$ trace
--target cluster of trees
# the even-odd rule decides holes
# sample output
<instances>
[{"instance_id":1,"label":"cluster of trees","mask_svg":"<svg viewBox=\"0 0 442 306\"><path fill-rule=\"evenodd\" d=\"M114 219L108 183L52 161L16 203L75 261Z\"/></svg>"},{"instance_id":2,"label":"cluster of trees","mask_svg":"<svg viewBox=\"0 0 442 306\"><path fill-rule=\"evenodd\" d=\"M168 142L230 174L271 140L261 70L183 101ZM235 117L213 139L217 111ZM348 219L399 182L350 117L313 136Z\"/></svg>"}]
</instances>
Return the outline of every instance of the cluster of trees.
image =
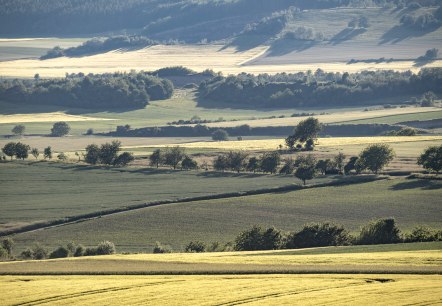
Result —
<instances>
[{"instance_id":1,"label":"cluster of trees","mask_svg":"<svg viewBox=\"0 0 442 306\"><path fill-rule=\"evenodd\" d=\"M158 168L159 166L163 165L168 166L176 170L179 167L184 170L193 170L198 168L198 163L188 155L186 154L184 149L178 146L173 147L167 147L165 150L157 149L149 156L150 165Z\"/></svg>"},{"instance_id":2,"label":"cluster of trees","mask_svg":"<svg viewBox=\"0 0 442 306\"><path fill-rule=\"evenodd\" d=\"M282 39L288 40L303 41L320 41L324 40L325 37L323 33L314 29L310 27L303 26L299 26L293 30L287 31L283 34Z\"/></svg>"},{"instance_id":3,"label":"cluster of trees","mask_svg":"<svg viewBox=\"0 0 442 306\"><path fill-rule=\"evenodd\" d=\"M372 221L362 227L359 235L353 236L341 225L330 223L314 223L305 225L300 231L288 233L284 233L272 227L268 228L262 228L254 225L251 229L244 231L237 236L234 243L234 249L238 251L270 250L279 249L290 249L320 247L331 246L354 245L388 244L404 242L415 242L442 241L442 231L437 231L429 228L418 226L409 233L402 235L394 219L389 218Z\"/></svg>"},{"instance_id":4,"label":"cluster of trees","mask_svg":"<svg viewBox=\"0 0 442 306\"><path fill-rule=\"evenodd\" d=\"M77 245L73 242L69 243L65 246L60 246L53 250L54 251L49 251L45 248L39 244L34 245L32 248L28 248L21 253L20 256L23 259L27 260L32 259L37 260L61 258L72 257L89 256L110 255L116 253L116 248L113 242L108 241L104 241L99 243L96 247L86 247L80 244Z\"/></svg>"},{"instance_id":5,"label":"cluster of trees","mask_svg":"<svg viewBox=\"0 0 442 306\"><path fill-rule=\"evenodd\" d=\"M62 79L40 79L38 75L32 80L3 80L0 84L0 99L6 101L18 103L60 105L73 107L92 108L142 108L146 106L150 100L157 100L166 99L171 97L174 89L171 81L152 76L142 72L137 73L133 72L129 73L115 73L98 75L90 74L86 76L82 73L68 76Z\"/></svg>"},{"instance_id":6,"label":"cluster of trees","mask_svg":"<svg viewBox=\"0 0 442 306\"><path fill-rule=\"evenodd\" d=\"M48 50L46 54L40 57L42 60L66 56L69 57L75 57L90 54L107 52L113 50L124 48L128 49L131 48L142 48L158 44L160 43L143 36L134 35L130 36L126 35L120 35L107 38L94 38L85 42L79 46L62 49L61 47L57 46L49 50Z\"/></svg>"},{"instance_id":7,"label":"cluster of trees","mask_svg":"<svg viewBox=\"0 0 442 306\"><path fill-rule=\"evenodd\" d=\"M121 142L117 141L113 141L110 143L106 143L99 146L95 144L88 145L85 149L84 162L94 165L99 164L117 166L125 166L134 160L133 153L125 152L118 154L121 149Z\"/></svg>"},{"instance_id":8,"label":"cluster of trees","mask_svg":"<svg viewBox=\"0 0 442 306\"><path fill-rule=\"evenodd\" d=\"M426 12L414 14L406 14L401 17L400 22L402 26L410 28L416 30L420 31L431 30L440 27L442 24L442 7L438 7L440 8L433 12Z\"/></svg>"},{"instance_id":9,"label":"cluster of trees","mask_svg":"<svg viewBox=\"0 0 442 306\"><path fill-rule=\"evenodd\" d=\"M296 150L294 149L300 150L304 149L311 152L314 148L315 141L319 134L322 129L322 126L318 119L313 117L309 117L298 124L294 129L293 134L288 136L285 140L287 147L291 150Z\"/></svg>"},{"instance_id":10,"label":"cluster of trees","mask_svg":"<svg viewBox=\"0 0 442 306\"><path fill-rule=\"evenodd\" d=\"M352 235L341 225L328 222L320 223L312 223L304 225L301 230L293 232L284 232L273 227L264 228L256 225L238 234L233 242L229 242L223 245L218 242L215 242L208 246L204 242L198 241L191 241L185 247L185 252L197 253L206 252L239 251L248 251L309 248L333 246L362 245L387 244L421 242L442 241L442 230L436 230L426 227L418 226L407 233L401 233L393 218L386 218L372 221L362 227L360 233L356 235ZM173 251L169 247L164 248L157 242L154 253L169 253Z\"/></svg>"},{"instance_id":11,"label":"cluster of trees","mask_svg":"<svg viewBox=\"0 0 442 306\"><path fill-rule=\"evenodd\" d=\"M235 76L231 75L227 77L218 76L202 82L198 89L201 103L222 105L224 102L239 108L252 107L280 107L357 105L361 105L372 99L391 97L402 95L420 95L431 90L436 94L441 93L442 68L426 68L415 74L409 71L405 72L387 71L365 71L353 74L345 73L326 73L320 69L314 72L290 74L282 73L271 76L266 74L256 76L243 73Z\"/></svg>"}]
</instances>

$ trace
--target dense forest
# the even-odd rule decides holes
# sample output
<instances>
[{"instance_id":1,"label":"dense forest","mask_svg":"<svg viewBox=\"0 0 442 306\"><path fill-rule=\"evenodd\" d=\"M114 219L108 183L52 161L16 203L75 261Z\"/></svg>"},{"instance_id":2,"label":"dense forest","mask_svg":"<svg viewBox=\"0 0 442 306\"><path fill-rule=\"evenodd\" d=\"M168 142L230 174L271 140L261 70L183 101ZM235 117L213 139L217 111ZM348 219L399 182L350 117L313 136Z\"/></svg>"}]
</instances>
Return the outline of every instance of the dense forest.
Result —
<instances>
[{"instance_id":1,"label":"dense forest","mask_svg":"<svg viewBox=\"0 0 442 306\"><path fill-rule=\"evenodd\" d=\"M98 75L90 74L86 76L79 74L68 75L62 79L39 79L38 75L32 80L6 80L0 83L0 100L17 103L56 105L86 108L101 108L105 109L118 108L142 108L146 106L150 100L157 100L166 99L172 96L173 92L173 84L168 80L155 77L143 72L138 73L118 73Z\"/></svg>"},{"instance_id":2,"label":"dense forest","mask_svg":"<svg viewBox=\"0 0 442 306\"><path fill-rule=\"evenodd\" d=\"M211 39L220 39L239 32L246 24L257 21L273 12L288 9L291 5L303 9L331 8L345 6L389 6L396 5L401 6L416 2L420 5L440 5L440 0L271 0L174 0L60 0L56 1L48 0L0 0L0 35L67 35L92 34L130 29L144 29L144 34L153 38L155 34L165 31L194 26L198 24L206 24L197 30L207 32L200 35L212 35ZM210 25L215 26L220 24L224 25L216 31L209 31Z\"/></svg>"},{"instance_id":3,"label":"dense forest","mask_svg":"<svg viewBox=\"0 0 442 306\"><path fill-rule=\"evenodd\" d=\"M417 74L411 72L379 71L365 71L355 74L327 73L320 69L313 73L312 72L291 74L281 73L273 76L265 74L256 76L248 74L242 74L235 76L217 76L200 84L199 89L200 103L206 105L227 105L231 107L245 108L256 107L301 107L360 105L366 104L368 100L408 95L420 95L429 91L436 93L442 93L442 68L431 68L423 69Z\"/></svg>"}]
</instances>

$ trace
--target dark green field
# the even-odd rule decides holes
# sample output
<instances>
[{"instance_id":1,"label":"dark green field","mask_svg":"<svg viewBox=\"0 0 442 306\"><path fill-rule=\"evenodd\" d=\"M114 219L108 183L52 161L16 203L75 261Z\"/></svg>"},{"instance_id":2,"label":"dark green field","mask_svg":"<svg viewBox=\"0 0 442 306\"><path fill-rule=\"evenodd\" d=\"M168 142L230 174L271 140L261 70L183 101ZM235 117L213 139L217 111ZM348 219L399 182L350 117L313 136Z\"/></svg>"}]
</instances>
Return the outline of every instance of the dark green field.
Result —
<instances>
[{"instance_id":1,"label":"dark green field","mask_svg":"<svg viewBox=\"0 0 442 306\"><path fill-rule=\"evenodd\" d=\"M231 192L243 191L282 186L294 183L299 185L300 181L291 176L280 176L222 173L214 173L179 171L174 171L165 169L135 168L110 168L85 166L48 162L9 162L0 164L0 228L8 224L12 226L16 223L26 223L44 220L48 220L77 215L148 202ZM316 180L322 182L331 181L328 178Z\"/></svg>"},{"instance_id":2,"label":"dark green field","mask_svg":"<svg viewBox=\"0 0 442 306\"><path fill-rule=\"evenodd\" d=\"M165 205L112 215L79 223L17 235L13 237L19 249L39 242L46 246L52 247L71 241L88 245L93 245L103 240L112 240L120 251L150 251L156 241L171 245L174 250L182 250L185 244L192 240L200 240L209 243L214 241L229 242L241 231L255 224L273 226L288 231L300 229L303 224L310 222L333 221L344 225L353 232L357 232L361 225L375 218L394 217L403 231L411 230L415 225L426 225L437 228L442 227L442 213L440 197L442 182L425 180L410 180L399 178L388 180L336 187L325 187L289 192L235 198ZM257 179L244 179L251 182Z\"/></svg>"}]
</instances>

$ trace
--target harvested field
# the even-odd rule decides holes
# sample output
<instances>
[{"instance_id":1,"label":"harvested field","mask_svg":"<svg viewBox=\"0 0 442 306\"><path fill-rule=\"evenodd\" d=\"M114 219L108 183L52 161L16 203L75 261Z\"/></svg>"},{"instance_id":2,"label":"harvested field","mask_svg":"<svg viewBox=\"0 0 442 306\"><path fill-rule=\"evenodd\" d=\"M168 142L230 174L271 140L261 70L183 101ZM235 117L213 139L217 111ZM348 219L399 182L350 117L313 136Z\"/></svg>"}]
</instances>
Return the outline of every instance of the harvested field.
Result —
<instances>
[{"instance_id":1,"label":"harvested field","mask_svg":"<svg viewBox=\"0 0 442 306\"><path fill-rule=\"evenodd\" d=\"M51 113L44 113L28 114L0 115L0 124L21 123L46 122L52 122L63 121L67 122L86 121L114 120L116 119L100 118L83 116L73 115L68 114L61 112L55 112Z\"/></svg>"}]
</instances>

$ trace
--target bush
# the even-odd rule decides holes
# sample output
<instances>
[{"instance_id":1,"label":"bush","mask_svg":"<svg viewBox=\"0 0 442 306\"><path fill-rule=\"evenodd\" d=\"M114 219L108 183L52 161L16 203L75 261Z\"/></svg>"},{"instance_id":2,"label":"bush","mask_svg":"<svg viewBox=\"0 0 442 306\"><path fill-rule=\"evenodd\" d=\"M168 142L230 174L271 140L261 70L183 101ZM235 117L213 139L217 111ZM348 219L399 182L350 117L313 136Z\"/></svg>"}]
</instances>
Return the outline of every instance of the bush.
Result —
<instances>
[{"instance_id":1,"label":"bush","mask_svg":"<svg viewBox=\"0 0 442 306\"><path fill-rule=\"evenodd\" d=\"M319 224L313 224L305 225L303 229L299 232L293 233L288 236L286 244L286 248L305 248L314 247L333 246L346 245L350 244L350 238L348 233L343 226L329 223L323 223Z\"/></svg>"},{"instance_id":2,"label":"bush","mask_svg":"<svg viewBox=\"0 0 442 306\"><path fill-rule=\"evenodd\" d=\"M255 225L249 230L244 231L239 234L236 238L234 244L234 250L239 251L269 250L277 249L280 246L282 237L280 231L272 227L265 230L260 227Z\"/></svg>"},{"instance_id":3,"label":"bush","mask_svg":"<svg viewBox=\"0 0 442 306\"><path fill-rule=\"evenodd\" d=\"M32 251L33 257L33 259L40 260L47 258L47 250L42 247L42 246L38 244L36 245L35 245Z\"/></svg>"},{"instance_id":4,"label":"bush","mask_svg":"<svg viewBox=\"0 0 442 306\"><path fill-rule=\"evenodd\" d=\"M135 159L132 153L126 152L124 152L114 159L113 164L114 166L121 167L127 166L130 163Z\"/></svg>"},{"instance_id":5,"label":"bush","mask_svg":"<svg viewBox=\"0 0 442 306\"><path fill-rule=\"evenodd\" d=\"M172 253L172 249L168 246L164 246L160 244L161 243L157 241L153 249L153 253L156 254L168 253Z\"/></svg>"},{"instance_id":6,"label":"bush","mask_svg":"<svg viewBox=\"0 0 442 306\"><path fill-rule=\"evenodd\" d=\"M405 242L424 242L437 241L441 241L442 237L441 233L442 233L430 228L421 226L417 226L419 227L414 228L411 232L405 236Z\"/></svg>"},{"instance_id":7,"label":"bush","mask_svg":"<svg viewBox=\"0 0 442 306\"><path fill-rule=\"evenodd\" d=\"M361 229L360 235L357 241L358 244L364 244L368 245L373 244L388 244L401 242L400 234L400 230L396 226L395 221L392 217L387 219L381 219L376 221L372 221Z\"/></svg>"},{"instance_id":8,"label":"bush","mask_svg":"<svg viewBox=\"0 0 442 306\"><path fill-rule=\"evenodd\" d=\"M205 251L206 247L204 243L200 241L191 241L185 248L185 252L196 253L206 252Z\"/></svg>"},{"instance_id":9,"label":"bush","mask_svg":"<svg viewBox=\"0 0 442 306\"><path fill-rule=\"evenodd\" d=\"M94 256L98 255L97 252L97 248L91 247L90 248L86 248L84 251L83 256Z\"/></svg>"},{"instance_id":10,"label":"bush","mask_svg":"<svg viewBox=\"0 0 442 306\"><path fill-rule=\"evenodd\" d=\"M114 243L113 243L109 241L102 241L104 242L99 243L96 249L97 256L98 255L110 255L116 253L116 249Z\"/></svg>"},{"instance_id":11,"label":"bush","mask_svg":"<svg viewBox=\"0 0 442 306\"><path fill-rule=\"evenodd\" d=\"M49 258L53 259L58 258L64 258L69 256L69 251L66 247L60 246L59 247L50 253Z\"/></svg>"},{"instance_id":12,"label":"bush","mask_svg":"<svg viewBox=\"0 0 442 306\"><path fill-rule=\"evenodd\" d=\"M81 244L76 247L74 253L73 251L73 256L76 257L84 256L85 254L85 247Z\"/></svg>"},{"instance_id":13,"label":"bush","mask_svg":"<svg viewBox=\"0 0 442 306\"><path fill-rule=\"evenodd\" d=\"M20 257L24 259L33 259L34 255L33 250L29 248L25 249L27 250L22 251L22 252L20 256Z\"/></svg>"},{"instance_id":14,"label":"bush","mask_svg":"<svg viewBox=\"0 0 442 306\"><path fill-rule=\"evenodd\" d=\"M198 168L198 163L193 159L187 155L185 155L185 156L181 163L181 168L185 170L193 170Z\"/></svg>"},{"instance_id":15,"label":"bush","mask_svg":"<svg viewBox=\"0 0 442 306\"><path fill-rule=\"evenodd\" d=\"M7 252L4 248L0 246L0 259L7 258L8 256Z\"/></svg>"}]
</instances>

